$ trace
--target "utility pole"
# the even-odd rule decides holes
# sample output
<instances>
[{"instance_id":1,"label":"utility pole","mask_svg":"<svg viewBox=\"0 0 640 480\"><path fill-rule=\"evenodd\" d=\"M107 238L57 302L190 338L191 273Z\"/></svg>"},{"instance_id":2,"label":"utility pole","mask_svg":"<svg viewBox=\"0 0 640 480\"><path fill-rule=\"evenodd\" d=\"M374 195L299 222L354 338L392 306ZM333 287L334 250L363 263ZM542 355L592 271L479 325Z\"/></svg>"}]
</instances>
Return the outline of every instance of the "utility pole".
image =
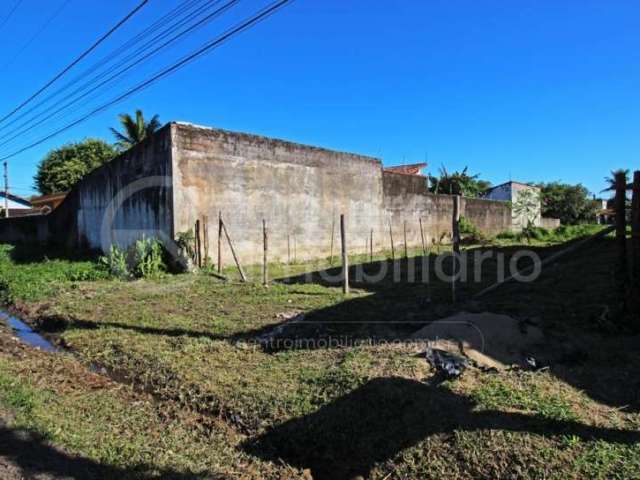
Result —
<instances>
[{"instance_id":1,"label":"utility pole","mask_svg":"<svg viewBox=\"0 0 640 480\"><path fill-rule=\"evenodd\" d=\"M6 161L3 163L4 169L4 181L5 211L5 218L9 218L10 214L9 212L8 201L9 191L8 170L8 164Z\"/></svg>"}]
</instances>

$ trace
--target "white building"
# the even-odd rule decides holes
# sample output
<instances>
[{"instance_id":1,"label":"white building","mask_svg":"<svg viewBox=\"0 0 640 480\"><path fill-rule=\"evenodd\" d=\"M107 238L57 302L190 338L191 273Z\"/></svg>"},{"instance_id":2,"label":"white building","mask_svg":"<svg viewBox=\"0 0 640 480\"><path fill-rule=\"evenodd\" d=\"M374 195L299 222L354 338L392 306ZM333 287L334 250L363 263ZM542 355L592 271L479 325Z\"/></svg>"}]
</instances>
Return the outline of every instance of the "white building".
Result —
<instances>
[{"instance_id":1,"label":"white building","mask_svg":"<svg viewBox=\"0 0 640 480\"><path fill-rule=\"evenodd\" d=\"M510 181L491 188L485 193L484 197L488 199L511 202L513 206L513 222L514 228L519 229L526 227L529 220L536 226L542 226L541 190L539 187L533 186L523 183ZM518 205L526 199L521 196L521 192L533 192L527 195L526 200L532 203L531 213L531 218L527 218L526 212L519 211Z\"/></svg>"}]
</instances>

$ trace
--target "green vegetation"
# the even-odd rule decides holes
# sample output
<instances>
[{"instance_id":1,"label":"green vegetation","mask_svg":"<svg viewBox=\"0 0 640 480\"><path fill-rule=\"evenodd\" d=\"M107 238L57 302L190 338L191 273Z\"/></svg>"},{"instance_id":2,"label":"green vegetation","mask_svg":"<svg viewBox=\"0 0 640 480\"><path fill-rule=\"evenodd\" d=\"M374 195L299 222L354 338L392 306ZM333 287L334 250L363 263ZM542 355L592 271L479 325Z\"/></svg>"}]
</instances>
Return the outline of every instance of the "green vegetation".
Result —
<instances>
[{"instance_id":1,"label":"green vegetation","mask_svg":"<svg viewBox=\"0 0 640 480\"><path fill-rule=\"evenodd\" d=\"M470 175L468 172L468 167L466 167L460 172L455 172L449 173L443 165L440 169L440 177L430 177L430 191L434 193L457 195L462 195L468 197L481 197L491 186L490 182L479 180L479 175Z\"/></svg>"},{"instance_id":2,"label":"green vegetation","mask_svg":"<svg viewBox=\"0 0 640 480\"><path fill-rule=\"evenodd\" d=\"M562 225L556 229L550 230L540 227L532 226L526 229L526 232L502 232L496 236L496 240L501 244L517 242L529 241L535 244L544 245L564 243L577 239L594 235L603 229L602 225L582 224L580 225Z\"/></svg>"},{"instance_id":3,"label":"green vegetation","mask_svg":"<svg viewBox=\"0 0 640 480\"><path fill-rule=\"evenodd\" d=\"M34 178L36 188L44 195L71 190L80 180L93 170L113 159L116 154L115 148L100 139L87 139L81 142L68 144L50 151L40 163Z\"/></svg>"},{"instance_id":4,"label":"green vegetation","mask_svg":"<svg viewBox=\"0 0 640 480\"><path fill-rule=\"evenodd\" d=\"M530 241L532 234L532 230L535 228L534 223L536 219L539 216L540 196L538 192L532 189L518 191L517 198L512 207L513 215L519 219L519 223L523 226L522 233L527 240Z\"/></svg>"},{"instance_id":5,"label":"green vegetation","mask_svg":"<svg viewBox=\"0 0 640 480\"><path fill-rule=\"evenodd\" d=\"M95 262L88 260L74 260L58 258L48 258L36 250L19 250L15 247L6 245L0 245L0 303L6 303L36 301L49 297L61 289L75 282L105 279L109 274Z\"/></svg>"},{"instance_id":6,"label":"green vegetation","mask_svg":"<svg viewBox=\"0 0 640 480\"><path fill-rule=\"evenodd\" d=\"M563 225L574 225L593 222L595 218L597 209L596 203L590 198L588 190L580 184L574 185L566 184L559 182L551 182L537 185L541 188L542 214L545 217L558 218Z\"/></svg>"},{"instance_id":7,"label":"green vegetation","mask_svg":"<svg viewBox=\"0 0 640 480\"><path fill-rule=\"evenodd\" d=\"M134 119L130 114L123 113L118 116L123 130L120 132L114 128L110 128L112 133L116 139L117 148L121 151L126 150L137 144L142 142L160 128L161 124L158 115L154 115L149 122L145 120L142 110L136 110Z\"/></svg>"},{"instance_id":8,"label":"green vegetation","mask_svg":"<svg viewBox=\"0 0 640 480\"><path fill-rule=\"evenodd\" d=\"M544 329L551 329L550 350L568 350L548 371L486 373L471 369L460 380L431 384L434 373L424 359L424 344L370 342L374 339L403 339L425 322L449 312L450 284L433 279L431 294L442 314L424 305L425 284L407 282L404 270L399 283L389 276L377 284L353 281L353 293L345 298L337 285L304 281L300 274L329 266L327 261L272 266L272 276L283 280L268 286L223 282L208 274L168 275L130 282L105 281L107 270L96 262L61 260L40 261L7 247L1 248L0 269L9 300L72 354L46 354L19 345L0 326L0 415L6 414L11 430L23 429L42 435L74 457L88 461L98 478L309 478L308 468L315 479L351 479L358 475L373 479L450 478L636 478L640 476L640 406L634 379L640 371L636 338L594 336L604 305L610 302L611 260L616 253L603 238L531 284L506 286L487 299L486 309L540 320ZM288 338L339 339L340 344L261 347L257 340L301 313L305 319L289 327ZM545 240L526 246L544 257L562 248L561 241L600 227L576 226L544 233ZM500 240L506 263L519 246L517 239ZM495 264L488 261L487 273L473 289L493 283ZM392 264L380 253L366 269ZM574 337L586 342L577 353L566 346ZM73 277L73 269L95 272L85 280ZM260 279L258 266L246 268L250 278ZM370 262L364 254L351 261ZM575 278L590 279L577 286ZM233 279L231 266L224 273Z\"/></svg>"},{"instance_id":9,"label":"green vegetation","mask_svg":"<svg viewBox=\"0 0 640 480\"><path fill-rule=\"evenodd\" d=\"M549 380L548 376L542 376L534 374L525 374L523 375L510 375L508 379L504 379L497 377L491 377L480 386L472 392L472 396L480 406L486 409L516 409L529 413L533 413L552 420L580 420L573 410L569 400L550 390L554 388L553 382Z\"/></svg>"},{"instance_id":10,"label":"green vegetation","mask_svg":"<svg viewBox=\"0 0 640 480\"><path fill-rule=\"evenodd\" d=\"M467 243L481 243L487 241L487 237L482 233L480 229L465 217L461 216L459 224L460 233L464 242Z\"/></svg>"}]
</instances>

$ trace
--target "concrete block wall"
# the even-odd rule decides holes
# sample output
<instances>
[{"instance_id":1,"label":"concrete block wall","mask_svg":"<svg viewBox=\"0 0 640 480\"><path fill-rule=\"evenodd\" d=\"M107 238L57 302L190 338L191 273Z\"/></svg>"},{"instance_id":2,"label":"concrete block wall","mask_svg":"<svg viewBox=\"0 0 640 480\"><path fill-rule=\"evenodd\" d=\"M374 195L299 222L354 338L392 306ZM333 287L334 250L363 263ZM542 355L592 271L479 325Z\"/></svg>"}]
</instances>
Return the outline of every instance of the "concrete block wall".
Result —
<instances>
[{"instance_id":1,"label":"concrete block wall","mask_svg":"<svg viewBox=\"0 0 640 480\"><path fill-rule=\"evenodd\" d=\"M420 218L427 244L450 238L453 209L453 196L429 194L425 177L383 171L381 162L374 158L334 151L263 137L178 123L172 125L172 142L174 197L174 232L181 232L193 228L197 219L208 216L209 256L215 259L217 242L217 218L221 211L241 261L247 264L262 262L262 218L268 223L270 259L290 261L326 257L330 255L332 232L334 236L333 255L340 255L339 215L345 214L347 221L348 244L350 253L365 253L373 231L374 251L391 250L390 227L398 256L403 252L405 221L408 248L421 247ZM490 235L509 229L511 224L511 210L508 203L464 198L461 212ZM228 246L223 241L223 262L229 264L233 260Z\"/></svg>"},{"instance_id":2,"label":"concrete block wall","mask_svg":"<svg viewBox=\"0 0 640 480\"><path fill-rule=\"evenodd\" d=\"M333 236L333 254L339 257L340 247L339 215L346 214L349 253L364 253L373 231L374 251L391 250L390 227L398 257L403 253L405 222L408 247L421 247L420 218L427 244L451 238L453 196L430 194L424 177L382 171L382 163L374 158L308 146L264 137L171 122L147 140L87 176L54 212L44 217L0 220L0 241L57 243L72 248L102 249L104 241L126 247L144 234L169 239L194 227L196 220L208 217L209 256L214 260L217 256L217 219L220 211L243 264L262 262L262 219L268 223L271 261L303 260L330 256ZM460 211L482 230L491 234L509 229L512 223L509 203L463 198ZM117 210L112 228L103 236L102 227L108 207L115 199ZM223 262L228 265L233 261L229 247L223 242ZM121 204L117 200L124 192L125 198ZM132 191L128 191L132 185L139 185Z\"/></svg>"},{"instance_id":3,"label":"concrete block wall","mask_svg":"<svg viewBox=\"0 0 640 480\"><path fill-rule=\"evenodd\" d=\"M90 249L100 249L104 241L126 248L144 235L174 239L173 224L173 202L171 160L171 130L169 125L159 131L151 138L124 153L112 161L91 173L75 189L74 208L76 218L79 244ZM114 208L115 215L106 239L102 230L106 212L110 206Z\"/></svg>"},{"instance_id":4,"label":"concrete block wall","mask_svg":"<svg viewBox=\"0 0 640 480\"><path fill-rule=\"evenodd\" d=\"M513 221L511 203L485 199L471 198L462 198L462 215L489 237L512 229L512 225Z\"/></svg>"},{"instance_id":5,"label":"concrete block wall","mask_svg":"<svg viewBox=\"0 0 640 480\"><path fill-rule=\"evenodd\" d=\"M404 226L406 221L407 231L407 243L409 247L421 247L420 219L422 219L425 240L428 245L441 241L451 240L454 197L449 195L432 194L428 190L425 177L384 172L383 176L384 192L384 210L391 224L395 243L401 246L404 244ZM510 229L512 224L512 214L510 204L506 202L472 198L461 198L460 213L487 235L494 235Z\"/></svg>"},{"instance_id":6,"label":"concrete block wall","mask_svg":"<svg viewBox=\"0 0 640 480\"><path fill-rule=\"evenodd\" d=\"M150 139L134 147L86 176L67 196L60 206L48 215L5 219L0 219L0 242L17 243L44 243L71 249L102 250L102 226L107 208L122 196L121 205L117 208L112 227L108 231L106 242L110 244L115 243L125 248L143 235L173 238L171 166L170 126L160 130ZM143 179L142 187L149 178L156 179L150 187L137 189L126 188ZM164 179L164 187L159 179Z\"/></svg>"},{"instance_id":7,"label":"concrete block wall","mask_svg":"<svg viewBox=\"0 0 640 480\"><path fill-rule=\"evenodd\" d=\"M329 256L332 231L334 235L334 254L338 255L340 247L339 216L343 212L347 219L350 244L362 250L372 228L379 232L382 227L382 167L380 161L373 158L323 149L252 135L242 134L178 123L173 125L174 228L177 233L193 228L196 219L208 216L210 256L218 255L213 249L217 244L217 219L220 211L242 261L247 264L262 262L262 218L268 222L270 259L285 261ZM227 264L233 261L225 241L223 260Z\"/></svg>"},{"instance_id":8,"label":"concrete block wall","mask_svg":"<svg viewBox=\"0 0 640 480\"><path fill-rule=\"evenodd\" d=\"M560 227L561 223L560 219L549 217L541 217L540 222L540 226L543 228L551 230Z\"/></svg>"},{"instance_id":9,"label":"concrete block wall","mask_svg":"<svg viewBox=\"0 0 640 480\"><path fill-rule=\"evenodd\" d=\"M426 244L430 244L451 238L454 196L429 194L425 177L388 172L384 172L383 176L384 194L383 210L387 220L386 230L391 224L396 250L404 246L404 230L406 221L408 248L421 247L420 219L422 219L423 229ZM389 233L385 231L385 249L390 249Z\"/></svg>"}]
</instances>

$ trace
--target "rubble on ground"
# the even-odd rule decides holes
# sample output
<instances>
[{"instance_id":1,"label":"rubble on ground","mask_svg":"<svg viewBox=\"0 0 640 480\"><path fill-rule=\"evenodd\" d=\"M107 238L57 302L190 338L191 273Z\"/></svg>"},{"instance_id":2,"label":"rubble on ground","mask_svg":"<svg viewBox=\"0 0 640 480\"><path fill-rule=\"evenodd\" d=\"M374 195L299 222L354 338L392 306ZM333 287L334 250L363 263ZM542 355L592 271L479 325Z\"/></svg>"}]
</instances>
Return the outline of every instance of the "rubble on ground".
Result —
<instances>
[{"instance_id":1,"label":"rubble on ground","mask_svg":"<svg viewBox=\"0 0 640 480\"><path fill-rule=\"evenodd\" d=\"M428 351L442 351L458 357L462 356L481 368L503 370L514 365L525 368L531 368L531 359L539 358L539 354L544 351L545 338L541 328L529 321L522 321L509 316L490 313L471 313L463 312L433 322L411 335L413 340L425 340L428 344Z\"/></svg>"}]
</instances>

